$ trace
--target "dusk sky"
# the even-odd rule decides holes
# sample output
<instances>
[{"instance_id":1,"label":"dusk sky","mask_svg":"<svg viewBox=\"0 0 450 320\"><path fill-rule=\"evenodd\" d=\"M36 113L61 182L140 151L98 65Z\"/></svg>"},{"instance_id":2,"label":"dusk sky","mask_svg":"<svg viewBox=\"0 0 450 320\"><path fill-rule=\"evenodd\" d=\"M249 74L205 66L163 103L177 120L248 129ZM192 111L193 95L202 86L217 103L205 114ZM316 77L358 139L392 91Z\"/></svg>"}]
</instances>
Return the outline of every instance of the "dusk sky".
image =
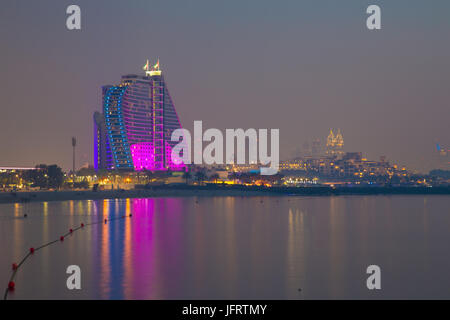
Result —
<instances>
[{"instance_id":1,"label":"dusk sky","mask_svg":"<svg viewBox=\"0 0 450 320\"><path fill-rule=\"evenodd\" d=\"M101 109L101 85L120 83L121 74L141 73L146 59L160 58L162 70L183 127L192 130L194 120L203 120L203 128L279 128L281 159L297 156L304 142L314 138L325 140L330 128L340 128L345 138L345 151L361 151L367 158L377 160L383 155L390 161L424 172L438 166L435 147L437 142L450 149L450 0L344 1L302 0L284 1L215 1L151 1L147 0L39 1L2 0L0 12L0 111L0 166L33 166L39 163L57 164L68 170L72 162L71 136L77 136L77 166L93 161L93 112ZM66 9L71 3L81 6L82 31L69 31L66 27ZM371 4L378 4L382 11L382 30L371 31L366 28L366 8Z\"/></svg>"}]
</instances>

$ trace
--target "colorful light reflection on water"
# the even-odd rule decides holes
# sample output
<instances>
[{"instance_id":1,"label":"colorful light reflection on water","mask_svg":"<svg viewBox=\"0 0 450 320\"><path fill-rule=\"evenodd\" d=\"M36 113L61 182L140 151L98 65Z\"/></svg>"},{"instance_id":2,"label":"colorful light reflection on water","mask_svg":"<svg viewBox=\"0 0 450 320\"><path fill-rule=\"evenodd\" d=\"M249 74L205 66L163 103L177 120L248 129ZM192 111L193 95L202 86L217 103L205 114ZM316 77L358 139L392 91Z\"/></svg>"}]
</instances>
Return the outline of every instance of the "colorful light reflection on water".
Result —
<instances>
[{"instance_id":1,"label":"colorful light reflection on water","mask_svg":"<svg viewBox=\"0 0 450 320\"><path fill-rule=\"evenodd\" d=\"M355 298L449 298L450 277L447 272L450 267L450 258L445 254L450 240L450 216L443 213L448 205L448 197L442 196L425 197L421 196L373 197L362 197L269 198L222 197L200 198L195 197L70 201L0 205L0 284L6 285L11 272L11 263L19 261L30 248L55 239L72 227L131 214L131 218L115 220L86 227L65 239L39 251L27 260L16 276L16 291L9 295L10 299L264 299ZM365 286L366 277L365 268L372 263L380 265L383 272L383 290L377 293L369 292ZM82 289L70 291L66 287L66 267L72 264L79 265L82 271Z\"/></svg>"}]
</instances>

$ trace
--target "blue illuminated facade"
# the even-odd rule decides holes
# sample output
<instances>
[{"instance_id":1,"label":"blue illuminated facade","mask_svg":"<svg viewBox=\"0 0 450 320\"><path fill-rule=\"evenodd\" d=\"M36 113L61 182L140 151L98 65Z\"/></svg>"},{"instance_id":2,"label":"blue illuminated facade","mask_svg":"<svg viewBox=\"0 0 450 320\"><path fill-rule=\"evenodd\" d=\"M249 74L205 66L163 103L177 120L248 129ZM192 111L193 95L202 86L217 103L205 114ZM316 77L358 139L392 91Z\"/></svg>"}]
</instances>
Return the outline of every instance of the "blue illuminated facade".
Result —
<instances>
[{"instance_id":1,"label":"blue illuminated facade","mask_svg":"<svg viewBox=\"0 0 450 320\"><path fill-rule=\"evenodd\" d=\"M160 70L159 63L152 69L147 68L146 76L134 75L124 75L119 85L110 85L102 87L102 113L94 112L94 165L96 169L118 170L178 170L184 168L178 162L174 163L171 158L171 148L178 143L170 140L173 131L181 127L180 123L171 98Z\"/></svg>"}]
</instances>

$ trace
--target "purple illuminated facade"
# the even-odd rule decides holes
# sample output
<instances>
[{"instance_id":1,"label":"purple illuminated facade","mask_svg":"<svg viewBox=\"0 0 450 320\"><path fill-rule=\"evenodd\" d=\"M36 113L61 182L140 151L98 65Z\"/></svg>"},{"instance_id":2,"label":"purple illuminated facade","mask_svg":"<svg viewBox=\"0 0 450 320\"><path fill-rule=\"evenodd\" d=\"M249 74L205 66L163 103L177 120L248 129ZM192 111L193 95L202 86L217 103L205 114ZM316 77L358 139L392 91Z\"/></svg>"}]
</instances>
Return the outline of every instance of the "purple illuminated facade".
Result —
<instances>
[{"instance_id":1,"label":"purple illuminated facade","mask_svg":"<svg viewBox=\"0 0 450 320\"><path fill-rule=\"evenodd\" d=\"M145 76L133 75L122 76L121 84L113 86L109 85L102 88L103 113L94 112L94 165L96 169L104 169L111 170L115 169L132 170L184 170L185 166L180 159L171 159L171 149L179 142L171 142L172 131L182 128L158 63L150 69L147 61Z\"/></svg>"}]
</instances>

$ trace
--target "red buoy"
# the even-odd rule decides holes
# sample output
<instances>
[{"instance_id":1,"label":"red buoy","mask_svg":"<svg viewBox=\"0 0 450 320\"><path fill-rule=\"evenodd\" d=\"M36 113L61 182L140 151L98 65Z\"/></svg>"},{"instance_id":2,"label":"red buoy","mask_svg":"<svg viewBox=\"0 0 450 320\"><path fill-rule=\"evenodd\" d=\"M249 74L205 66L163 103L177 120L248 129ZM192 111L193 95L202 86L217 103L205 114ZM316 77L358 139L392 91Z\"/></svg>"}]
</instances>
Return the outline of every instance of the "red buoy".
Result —
<instances>
[{"instance_id":1,"label":"red buoy","mask_svg":"<svg viewBox=\"0 0 450 320\"><path fill-rule=\"evenodd\" d=\"M64 236L61 236L60 239L60 241L64 241Z\"/></svg>"},{"instance_id":2,"label":"red buoy","mask_svg":"<svg viewBox=\"0 0 450 320\"><path fill-rule=\"evenodd\" d=\"M15 283L12 281L11 280L8 284L8 289L10 290L14 290L15 286Z\"/></svg>"},{"instance_id":3,"label":"red buoy","mask_svg":"<svg viewBox=\"0 0 450 320\"><path fill-rule=\"evenodd\" d=\"M29 250L31 254L33 254L35 250L34 248L30 248Z\"/></svg>"},{"instance_id":4,"label":"red buoy","mask_svg":"<svg viewBox=\"0 0 450 320\"><path fill-rule=\"evenodd\" d=\"M12 264L12 269L15 270L18 268L18 265L15 263Z\"/></svg>"},{"instance_id":5,"label":"red buoy","mask_svg":"<svg viewBox=\"0 0 450 320\"><path fill-rule=\"evenodd\" d=\"M72 229L69 230L71 234L73 231Z\"/></svg>"},{"instance_id":6,"label":"red buoy","mask_svg":"<svg viewBox=\"0 0 450 320\"><path fill-rule=\"evenodd\" d=\"M81 227L84 227L84 225L85 224L81 223Z\"/></svg>"}]
</instances>

